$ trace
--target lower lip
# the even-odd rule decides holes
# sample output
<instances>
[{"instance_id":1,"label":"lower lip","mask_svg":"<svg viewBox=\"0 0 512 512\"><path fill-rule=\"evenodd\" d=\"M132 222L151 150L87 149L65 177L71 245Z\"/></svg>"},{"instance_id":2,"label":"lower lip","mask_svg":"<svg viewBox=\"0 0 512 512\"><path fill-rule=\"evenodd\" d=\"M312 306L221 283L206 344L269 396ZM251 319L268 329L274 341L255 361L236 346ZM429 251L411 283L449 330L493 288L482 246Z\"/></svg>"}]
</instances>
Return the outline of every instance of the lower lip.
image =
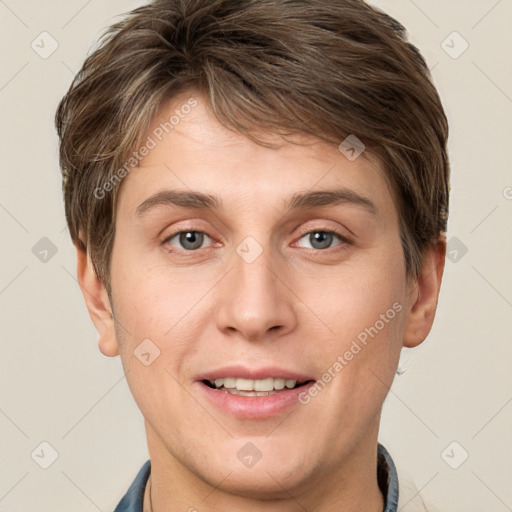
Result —
<instances>
[{"instance_id":1,"label":"lower lip","mask_svg":"<svg viewBox=\"0 0 512 512\"><path fill-rule=\"evenodd\" d=\"M236 395L211 388L202 382L196 381L201 391L206 397L210 401L218 408L230 415L243 419L261 419L274 417L282 413L288 409L299 403L299 395L309 389L315 382L310 382L297 388L280 391L272 395L264 396L246 396Z\"/></svg>"}]
</instances>

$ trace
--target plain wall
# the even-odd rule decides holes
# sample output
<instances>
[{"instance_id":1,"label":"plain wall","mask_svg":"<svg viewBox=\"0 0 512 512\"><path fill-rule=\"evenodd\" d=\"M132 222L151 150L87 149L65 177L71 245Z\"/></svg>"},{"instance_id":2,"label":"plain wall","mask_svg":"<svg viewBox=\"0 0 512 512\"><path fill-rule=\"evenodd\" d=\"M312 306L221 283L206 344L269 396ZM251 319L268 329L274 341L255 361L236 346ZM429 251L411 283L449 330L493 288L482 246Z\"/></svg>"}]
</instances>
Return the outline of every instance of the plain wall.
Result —
<instances>
[{"instance_id":1,"label":"plain wall","mask_svg":"<svg viewBox=\"0 0 512 512\"><path fill-rule=\"evenodd\" d=\"M56 106L101 30L119 14L143 3L130 0L90 1L80 0L7 0L0 2L0 103L1 123L0 220L2 233L0 276L1 371L0 376L0 511L19 512L33 511L112 511L148 456L142 416L131 397L119 358L107 358L98 351L96 334L76 280L76 260L65 222L53 119ZM452 512L506 511L512 509L512 382L510 369L512 358L512 174L509 153L512 135L512 0L383 0L372 2L402 22L430 66L450 122L449 149L452 169L448 259L434 328L426 342L406 355L405 372L396 378L384 406L380 439L434 510ZM42 469L30 455L34 452L49 457L52 449L40 443L48 442L59 454L49 469ZM33 41L48 52L52 43L45 31L59 44L57 50L45 60L30 46ZM470 46L456 59L463 40L450 34L456 31ZM46 262L39 260L41 246L49 251Z\"/></svg>"}]
</instances>

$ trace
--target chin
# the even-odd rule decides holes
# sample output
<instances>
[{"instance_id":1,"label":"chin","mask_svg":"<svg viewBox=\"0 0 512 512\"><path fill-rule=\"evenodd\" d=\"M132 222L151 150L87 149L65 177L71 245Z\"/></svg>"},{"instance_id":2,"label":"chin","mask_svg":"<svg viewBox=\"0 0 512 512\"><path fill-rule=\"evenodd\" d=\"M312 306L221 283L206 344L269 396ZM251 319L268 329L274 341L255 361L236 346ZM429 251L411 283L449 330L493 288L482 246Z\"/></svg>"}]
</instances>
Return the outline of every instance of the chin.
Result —
<instances>
[{"instance_id":1,"label":"chin","mask_svg":"<svg viewBox=\"0 0 512 512\"><path fill-rule=\"evenodd\" d=\"M302 479L296 475L287 477L283 474L278 472L267 472L262 468L258 471L254 468L251 470L241 470L237 467L222 483L219 487L230 494L236 495L247 498L251 498L260 500L265 499L269 500L274 499L289 498L289 493L300 486Z\"/></svg>"},{"instance_id":2,"label":"chin","mask_svg":"<svg viewBox=\"0 0 512 512\"><path fill-rule=\"evenodd\" d=\"M277 499L281 497L289 497L288 492L295 488L300 488L307 479L306 469L307 465L297 450L291 452L278 454L270 451L264 456L257 460L257 454L253 453L255 457L250 463L248 459L245 466L243 461L245 454L251 452L251 448L247 448L245 452L239 449L240 462L239 457L229 460L225 457L220 457L214 474L209 475L208 482L216 487L223 476L225 479L220 486L224 491L237 495L252 498Z\"/></svg>"}]
</instances>

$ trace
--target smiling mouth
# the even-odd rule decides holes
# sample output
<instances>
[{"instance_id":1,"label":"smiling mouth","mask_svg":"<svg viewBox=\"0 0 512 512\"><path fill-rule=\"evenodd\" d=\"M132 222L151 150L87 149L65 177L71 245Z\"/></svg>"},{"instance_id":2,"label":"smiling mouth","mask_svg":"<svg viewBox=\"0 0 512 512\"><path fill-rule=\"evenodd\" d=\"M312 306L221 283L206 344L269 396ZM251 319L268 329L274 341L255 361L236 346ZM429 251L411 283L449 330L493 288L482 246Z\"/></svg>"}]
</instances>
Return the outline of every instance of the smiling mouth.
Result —
<instances>
[{"instance_id":1,"label":"smiling mouth","mask_svg":"<svg viewBox=\"0 0 512 512\"><path fill-rule=\"evenodd\" d=\"M250 379L231 377L226 377L213 380L202 380L203 384L214 390L235 395L251 397L255 397L268 396L285 392L301 387L313 381L310 380L301 382L295 380L280 378L270 378L254 380Z\"/></svg>"}]
</instances>

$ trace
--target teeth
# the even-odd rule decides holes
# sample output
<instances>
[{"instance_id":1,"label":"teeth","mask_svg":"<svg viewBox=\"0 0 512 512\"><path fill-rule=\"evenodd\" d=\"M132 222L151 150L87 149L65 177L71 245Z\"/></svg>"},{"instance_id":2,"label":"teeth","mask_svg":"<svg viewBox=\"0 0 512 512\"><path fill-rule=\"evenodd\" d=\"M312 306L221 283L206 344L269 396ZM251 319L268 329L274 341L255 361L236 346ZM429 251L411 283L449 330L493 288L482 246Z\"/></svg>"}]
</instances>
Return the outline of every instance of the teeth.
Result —
<instances>
[{"instance_id":1,"label":"teeth","mask_svg":"<svg viewBox=\"0 0 512 512\"><path fill-rule=\"evenodd\" d=\"M256 391L267 392L273 390L274 386L274 379L272 378L266 378L268 379L264 379L252 381L254 383L252 388ZM241 389L238 387L237 385L237 389Z\"/></svg>"},{"instance_id":2,"label":"teeth","mask_svg":"<svg viewBox=\"0 0 512 512\"><path fill-rule=\"evenodd\" d=\"M290 379L286 380L282 378L270 378L254 380L253 379L237 378L227 377L229 378L219 378L214 381L210 381L212 385L214 384L217 389L222 388L244 392L257 392L246 396L261 396L256 393L266 394L269 392L276 390L283 390L285 387L291 389L295 387L298 381Z\"/></svg>"},{"instance_id":3,"label":"teeth","mask_svg":"<svg viewBox=\"0 0 512 512\"><path fill-rule=\"evenodd\" d=\"M279 390L280 390L284 389L285 385L285 379L281 379L277 378L279 379L274 379L274 389Z\"/></svg>"},{"instance_id":4,"label":"teeth","mask_svg":"<svg viewBox=\"0 0 512 512\"><path fill-rule=\"evenodd\" d=\"M225 378L224 381L224 387L229 388L235 388L236 380L236 378Z\"/></svg>"},{"instance_id":5,"label":"teeth","mask_svg":"<svg viewBox=\"0 0 512 512\"><path fill-rule=\"evenodd\" d=\"M254 391L255 389L254 385L255 381L253 380L241 378L237 378L235 386L237 390L244 391Z\"/></svg>"}]
</instances>

